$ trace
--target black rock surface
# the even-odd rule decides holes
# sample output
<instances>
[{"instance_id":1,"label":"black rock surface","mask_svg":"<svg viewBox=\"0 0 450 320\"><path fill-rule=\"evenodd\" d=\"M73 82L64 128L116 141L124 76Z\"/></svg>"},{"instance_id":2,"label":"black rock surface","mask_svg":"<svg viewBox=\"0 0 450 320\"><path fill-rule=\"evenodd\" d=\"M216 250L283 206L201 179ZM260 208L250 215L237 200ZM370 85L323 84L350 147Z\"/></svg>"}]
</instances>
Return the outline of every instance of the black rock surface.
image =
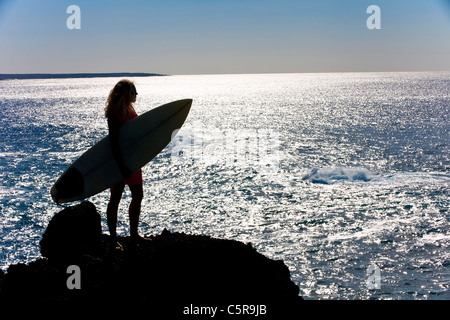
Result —
<instances>
[{"instance_id":1,"label":"black rock surface","mask_svg":"<svg viewBox=\"0 0 450 320\"><path fill-rule=\"evenodd\" d=\"M140 305L146 312L164 314L169 319L186 318L184 313L194 311L196 307L217 306L216 318L227 318L230 305L264 305L263 310L266 314L259 315L258 319L264 318L287 319L291 317L298 319L302 303L298 287L291 281L288 267L280 260L272 260L257 252L251 245L236 241L213 238L208 236L169 232L165 229L160 235L149 237L137 243L131 243L129 237L118 237L124 250L109 252L109 235L98 234L98 219L93 204L86 202L70 209L67 208L55 215L43 237L41 251L44 256L28 264L11 265L5 273L0 273L0 301L29 301L45 303L67 302L72 303L92 303L107 306L126 304ZM70 264L79 267L79 288L68 289L76 273L67 270ZM70 236L58 231L59 228L67 228L67 223L73 223L73 230L67 229ZM240 307L229 310L235 312L244 310ZM78 228L79 233L85 232L88 234L78 234L74 231Z\"/></svg>"}]
</instances>

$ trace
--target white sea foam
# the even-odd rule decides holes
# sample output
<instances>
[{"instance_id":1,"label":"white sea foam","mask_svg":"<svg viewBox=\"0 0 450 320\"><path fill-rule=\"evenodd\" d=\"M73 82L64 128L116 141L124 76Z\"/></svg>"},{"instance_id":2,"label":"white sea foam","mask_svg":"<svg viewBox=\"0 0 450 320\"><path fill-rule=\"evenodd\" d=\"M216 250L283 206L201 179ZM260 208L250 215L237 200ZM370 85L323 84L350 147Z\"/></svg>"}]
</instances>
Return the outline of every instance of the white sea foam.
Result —
<instances>
[{"instance_id":1,"label":"white sea foam","mask_svg":"<svg viewBox=\"0 0 450 320\"><path fill-rule=\"evenodd\" d=\"M324 184L329 184L340 181L361 182L367 182L377 178L379 175L374 173L367 169L363 168L353 168L333 166L332 167L318 168L313 169L302 177L303 180L309 181L313 183Z\"/></svg>"}]
</instances>

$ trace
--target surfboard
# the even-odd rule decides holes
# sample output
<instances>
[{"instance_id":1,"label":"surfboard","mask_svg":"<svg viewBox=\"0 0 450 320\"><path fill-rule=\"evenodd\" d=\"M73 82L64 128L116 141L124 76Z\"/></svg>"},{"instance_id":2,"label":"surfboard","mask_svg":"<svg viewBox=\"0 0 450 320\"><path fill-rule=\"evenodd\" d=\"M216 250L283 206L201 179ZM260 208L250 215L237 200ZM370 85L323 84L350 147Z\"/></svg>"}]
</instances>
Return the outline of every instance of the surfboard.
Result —
<instances>
[{"instance_id":1,"label":"surfboard","mask_svg":"<svg viewBox=\"0 0 450 320\"><path fill-rule=\"evenodd\" d=\"M137 171L150 161L166 147L186 119L192 104L192 99L185 99L172 102L153 109L124 124L120 129L119 136L119 144L125 165L133 172ZM123 180L119 167L113 156L108 135L107 135L84 153L67 168L51 188L51 196L54 202L58 204L82 200L99 193Z\"/></svg>"}]
</instances>

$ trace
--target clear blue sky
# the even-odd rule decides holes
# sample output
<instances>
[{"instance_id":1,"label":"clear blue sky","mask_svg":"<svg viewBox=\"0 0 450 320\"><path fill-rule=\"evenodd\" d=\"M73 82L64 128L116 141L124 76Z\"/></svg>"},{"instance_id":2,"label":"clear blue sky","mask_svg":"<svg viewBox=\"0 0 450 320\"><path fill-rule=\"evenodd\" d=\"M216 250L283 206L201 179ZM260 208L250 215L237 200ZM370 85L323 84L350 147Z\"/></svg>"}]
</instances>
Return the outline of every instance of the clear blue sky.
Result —
<instances>
[{"instance_id":1,"label":"clear blue sky","mask_svg":"<svg viewBox=\"0 0 450 320\"><path fill-rule=\"evenodd\" d=\"M175 74L302 72L393 71L407 71L450 70L450 0L295 0L184 0L134 1L70 0L0 0L0 73L144 72ZM381 30L370 30L366 27L367 7L374 4L381 8ZM65 24L70 15L66 13L67 6L77 4L81 10L81 30L69 30Z\"/></svg>"}]
</instances>

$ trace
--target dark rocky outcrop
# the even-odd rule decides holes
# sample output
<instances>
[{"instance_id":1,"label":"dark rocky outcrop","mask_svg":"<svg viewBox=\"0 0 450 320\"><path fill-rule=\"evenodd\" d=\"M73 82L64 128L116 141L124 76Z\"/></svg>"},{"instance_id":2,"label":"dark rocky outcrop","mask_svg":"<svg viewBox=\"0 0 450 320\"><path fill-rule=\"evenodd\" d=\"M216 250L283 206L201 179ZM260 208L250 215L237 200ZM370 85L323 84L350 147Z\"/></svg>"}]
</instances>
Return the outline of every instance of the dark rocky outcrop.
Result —
<instances>
[{"instance_id":1,"label":"dark rocky outcrop","mask_svg":"<svg viewBox=\"0 0 450 320\"><path fill-rule=\"evenodd\" d=\"M251 245L232 240L217 239L208 236L174 233L164 230L160 235L147 238L149 240L131 244L128 237L120 237L119 241L124 247L123 251L109 252L109 236L98 233L98 222L93 204L87 202L77 206L65 209L57 214L49 224L41 242L41 253L47 258L40 258L26 265L22 264L11 265L6 273L0 274L0 301L15 300L53 303L58 302L81 302L98 303L110 305L129 303L145 307L146 312L163 313L167 319L188 318L182 317L186 307L216 306L220 310L225 310L216 314L215 318L226 318L228 305L266 305L266 315L260 315L257 319L264 318L288 319L291 315L297 319L302 304L299 289L290 279L289 270L282 261L272 260L257 252ZM67 283L72 274L66 271L69 264L77 265L80 271L81 289L68 289Z\"/></svg>"},{"instance_id":2,"label":"dark rocky outcrop","mask_svg":"<svg viewBox=\"0 0 450 320\"><path fill-rule=\"evenodd\" d=\"M57 262L66 263L76 262L82 256L87 254L92 255L98 252L102 230L101 225L101 218L95 207L91 202L85 201L78 205L65 208L54 216L49 223L44 233L40 242L40 249L42 256L46 257L50 260Z\"/></svg>"}]
</instances>

